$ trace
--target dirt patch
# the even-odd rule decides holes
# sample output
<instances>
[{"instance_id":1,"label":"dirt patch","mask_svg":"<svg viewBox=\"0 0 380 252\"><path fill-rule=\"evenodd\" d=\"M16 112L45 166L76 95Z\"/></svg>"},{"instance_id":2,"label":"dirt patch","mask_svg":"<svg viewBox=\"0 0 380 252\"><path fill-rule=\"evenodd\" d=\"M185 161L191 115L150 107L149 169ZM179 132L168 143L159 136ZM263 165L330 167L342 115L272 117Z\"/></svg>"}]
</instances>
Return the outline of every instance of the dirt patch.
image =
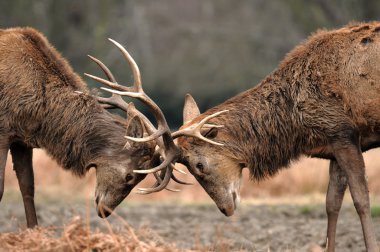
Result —
<instances>
[{"instance_id":1,"label":"dirt patch","mask_svg":"<svg viewBox=\"0 0 380 252\"><path fill-rule=\"evenodd\" d=\"M223 216L214 205L175 204L171 203L163 205L153 204L121 205L116 212L127 221L133 227L137 230L144 231L150 242L157 244L175 244L176 248L198 250L206 248L217 251L234 251L238 250L257 251L285 251L310 251L324 245L327 221L323 205L312 206L286 205L261 205L243 204L235 215L229 218ZM360 223L353 206L344 206L339 219L337 234L337 251L365 251ZM61 227L68 223L75 215L79 215L86 219L86 205L78 203L72 205L47 204L37 207L38 217L41 226ZM0 226L0 232L16 231L25 226L23 208L21 204L12 203L5 205L1 205ZM95 210L91 206L89 222L92 230L98 230L106 232L108 230L104 221L96 216ZM112 216L107 219L112 225L113 232L117 233L124 228L124 224L116 217ZM374 227L380 227L380 218L374 218ZM378 241L380 239L380 229L376 228Z\"/></svg>"}]
</instances>

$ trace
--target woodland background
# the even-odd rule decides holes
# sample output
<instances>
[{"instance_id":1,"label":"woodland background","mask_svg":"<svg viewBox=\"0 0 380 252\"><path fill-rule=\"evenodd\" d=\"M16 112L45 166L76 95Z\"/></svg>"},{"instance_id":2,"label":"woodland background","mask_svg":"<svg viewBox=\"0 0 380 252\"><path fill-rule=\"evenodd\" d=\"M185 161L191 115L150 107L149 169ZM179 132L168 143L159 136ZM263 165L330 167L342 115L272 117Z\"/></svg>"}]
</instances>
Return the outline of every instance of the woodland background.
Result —
<instances>
[{"instance_id":1,"label":"woodland background","mask_svg":"<svg viewBox=\"0 0 380 252\"><path fill-rule=\"evenodd\" d=\"M172 128L176 128L181 125L183 100L185 93L192 93L203 111L242 91L254 86L269 73L274 70L281 60L292 48L306 39L311 33L321 29L337 28L351 22L360 21L380 20L380 1L376 0L270 0L123 0L36 0L32 1L18 0L0 0L0 28L20 26L31 26L43 32L52 44L67 58L74 68L92 88L100 86L82 75L84 72L103 75L96 65L87 58L88 53L104 61L115 74L120 83L130 84L132 80L130 69L115 47L106 38L111 37L124 45L134 57L140 68L146 92L161 106ZM290 169L284 171L274 178L254 186L247 182L243 188L243 200L253 196L282 196L298 194L322 193L326 191L328 180L328 161L303 159ZM42 151L35 151L35 166L37 197L43 191L49 189L72 195L72 191L81 192L86 183L63 171ZM371 193L380 194L380 185L377 181L380 176L378 152L373 150L366 157ZM169 194L177 200L202 198L209 200L199 186L188 187L180 194L158 193L158 199ZM6 182L9 188L17 188L17 182L11 168L11 162L9 159ZM141 199L151 199L157 196L132 196ZM92 174L88 179L90 184L95 182ZM186 179L193 180L189 174Z\"/></svg>"},{"instance_id":2,"label":"woodland background","mask_svg":"<svg viewBox=\"0 0 380 252\"><path fill-rule=\"evenodd\" d=\"M18 0L0 0L0 28L19 26L28 26L35 27L46 35L49 40L70 62L76 71L82 76L84 72L101 74L97 66L88 59L86 55L90 54L103 60L115 74L121 83L129 84L132 80L129 68L112 44L107 41L108 37L115 39L126 47L133 56L141 69L144 86L147 92L162 108L173 128L178 127L182 121L182 110L184 94L190 93L195 97L203 111L242 91L254 86L269 73L274 70L280 61L293 47L301 42L318 29L339 27L353 21L380 20L380 0L270 0L127 0L36 0L32 1ZM86 78L86 82L91 86L97 85Z\"/></svg>"}]
</instances>

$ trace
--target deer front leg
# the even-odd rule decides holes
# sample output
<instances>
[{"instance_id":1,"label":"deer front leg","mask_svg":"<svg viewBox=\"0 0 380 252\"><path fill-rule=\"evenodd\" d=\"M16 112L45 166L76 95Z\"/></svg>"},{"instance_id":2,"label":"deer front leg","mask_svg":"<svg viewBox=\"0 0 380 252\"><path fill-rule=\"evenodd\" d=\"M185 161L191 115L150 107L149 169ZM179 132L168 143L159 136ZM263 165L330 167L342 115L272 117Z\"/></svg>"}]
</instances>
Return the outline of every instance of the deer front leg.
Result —
<instances>
[{"instance_id":1,"label":"deer front leg","mask_svg":"<svg viewBox=\"0 0 380 252\"><path fill-rule=\"evenodd\" d=\"M363 158L359 144L359 138L358 134L352 134L349 138L339 142L335 142L333 145L334 154L339 166L346 172L349 187L353 201L361 222L367 251L372 252L379 252L376 240L370 212L370 206L368 186L365 174L365 167Z\"/></svg>"},{"instance_id":2,"label":"deer front leg","mask_svg":"<svg viewBox=\"0 0 380 252\"><path fill-rule=\"evenodd\" d=\"M1 201L4 191L4 185L5 173L5 169L9 147L7 144L0 144L0 201Z\"/></svg>"},{"instance_id":3,"label":"deer front leg","mask_svg":"<svg viewBox=\"0 0 380 252\"><path fill-rule=\"evenodd\" d=\"M24 204L25 211L27 223L27 228L32 228L38 224L37 221L35 206L34 201L34 178L32 162L32 149L27 147L22 144L17 143L11 145L11 152L13 160L14 167L21 191Z\"/></svg>"},{"instance_id":4,"label":"deer front leg","mask_svg":"<svg viewBox=\"0 0 380 252\"><path fill-rule=\"evenodd\" d=\"M336 160L331 160L330 163L329 173L330 177L326 199L326 211L328 216L327 239L327 247L326 252L335 252L335 243L336 229L339 212L341 208L342 203L345 191L347 187L347 178L345 173L339 166Z\"/></svg>"}]
</instances>

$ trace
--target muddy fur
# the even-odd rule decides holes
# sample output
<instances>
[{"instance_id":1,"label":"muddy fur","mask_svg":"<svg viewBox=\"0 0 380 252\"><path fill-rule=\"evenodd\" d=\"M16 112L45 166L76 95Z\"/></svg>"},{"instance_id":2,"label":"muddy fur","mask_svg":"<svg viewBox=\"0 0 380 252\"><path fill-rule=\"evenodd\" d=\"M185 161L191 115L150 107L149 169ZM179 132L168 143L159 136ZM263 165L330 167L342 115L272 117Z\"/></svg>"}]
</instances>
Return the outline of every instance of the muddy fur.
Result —
<instances>
[{"instance_id":1,"label":"muddy fur","mask_svg":"<svg viewBox=\"0 0 380 252\"><path fill-rule=\"evenodd\" d=\"M347 26L337 30L328 31L324 30L311 35L308 39L289 53L276 69L257 86L242 93L207 111L191 122L193 123L214 112L228 109L229 112L213 119L212 123L226 125L219 133L215 140L226 143L223 147L209 146L215 150L222 152L227 156L247 164L253 179L258 180L273 175L303 154L323 158L333 158L329 144L353 131L360 132L362 151L379 146L380 101L380 22L373 22L364 24L360 23ZM182 137L179 141L181 147L186 148L190 144L205 145L201 141Z\"/></svg>"},{"instance_id":2,"label":"muddy fur","mask_svg":"<svg viewBox=\"0 0 380 252\"><path fill-rule=\"evenodd\" d=\"M122 118L112 115L102 108L95 98L88 94L88 90L85 84L77 74L73 72L72 68L48 42L44 36L32 28L14 28L12 29L0 30L0 138L8 138L12 142L21 142L31 148L43 148L63 167L70 170L77 175L82 175L86 172L86 168L101 157L112 159L129 154L123 148L125 141L123 137L126 129L125 122ZM79 90L82 94L74 93Z\"/></svg>"}]
</instances>

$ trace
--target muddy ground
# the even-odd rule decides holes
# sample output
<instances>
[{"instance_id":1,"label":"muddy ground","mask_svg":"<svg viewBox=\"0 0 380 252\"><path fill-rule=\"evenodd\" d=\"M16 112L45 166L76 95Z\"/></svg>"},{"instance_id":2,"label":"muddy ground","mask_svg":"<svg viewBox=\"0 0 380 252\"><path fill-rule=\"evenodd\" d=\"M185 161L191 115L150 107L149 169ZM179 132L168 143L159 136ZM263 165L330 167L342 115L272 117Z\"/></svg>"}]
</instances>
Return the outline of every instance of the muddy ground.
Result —
<instances>
[{"instance_id":1,"label":"muddy ground","mask_svg":"<svg viewBox=\"0 0 380 252\"><path fill-rule=\"evenodd\" d=\"M228 218L223 216L214 205L208 204L201 205L191 204L153 204L141 203L129 205L125 204L117 208L117 213L130 223L136 229L145 230L145 236L156 240L155 243L174 243L178 248L189 249L196 249L207 247L212 250L221 251L227 248L231 251L239 250L258 251L282 251L308 251L317 245L323 246L327 221L323 205L308 206L280 205L264 205L242 204L233 217ZM337 239L337 251L365 251L360 224L353 207L347 204L342 210L338 224ZM61 202L51 203L37 206L39 224L45 226L62 226L77 214L86 219L86 203L65 204ZM0 231L5 232L15 231L25 226L23 206L17 202L0 205ZM90 209L90 222L92 228L99 228L107 231L104 221L98 218L92 205ZM123 226L120 220L112 216L108 218L115 232ZM380 240L380 218L375 218L374 222L378 240Z\"/></svg>"}]
</instances>

